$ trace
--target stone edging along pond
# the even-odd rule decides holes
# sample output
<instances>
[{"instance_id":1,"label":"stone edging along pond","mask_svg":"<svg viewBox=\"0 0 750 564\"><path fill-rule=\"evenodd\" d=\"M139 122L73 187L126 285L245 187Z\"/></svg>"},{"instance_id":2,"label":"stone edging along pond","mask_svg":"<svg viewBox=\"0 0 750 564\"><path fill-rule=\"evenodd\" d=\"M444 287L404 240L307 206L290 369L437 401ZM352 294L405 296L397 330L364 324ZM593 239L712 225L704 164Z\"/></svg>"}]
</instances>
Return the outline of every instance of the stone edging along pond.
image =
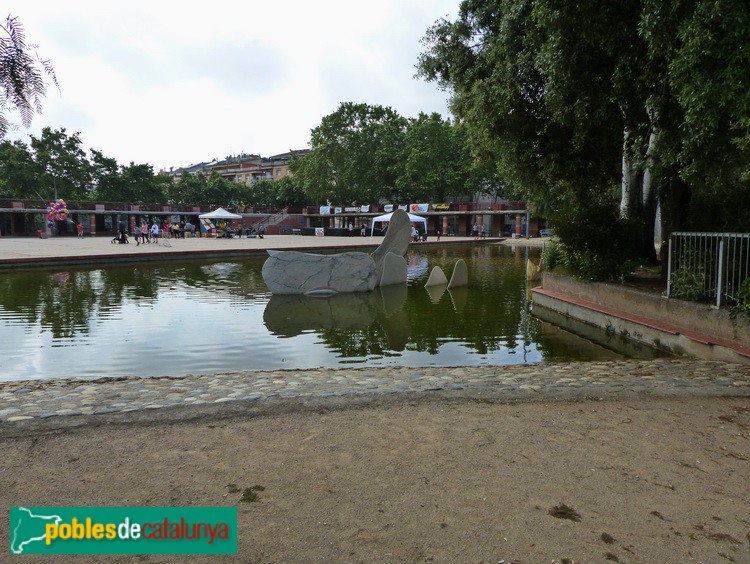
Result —
<instances>
[{"instance_id":1,"label":"stone edging along pond","mask_svg":"<svg viewBox=\"0 0 750 564\"><path fill-rule=\"evenodd\" d=\"M750 321L746 318L732 318L728 311L708 305L667 298L654 294L615 284L589 282L563 275L544 272L542 287L534 290L532 300L535 307L546 308L598 327L612 335L621 335L676 354L685 354L702 358L750 363Z\"/></svg>"}]
</instances>

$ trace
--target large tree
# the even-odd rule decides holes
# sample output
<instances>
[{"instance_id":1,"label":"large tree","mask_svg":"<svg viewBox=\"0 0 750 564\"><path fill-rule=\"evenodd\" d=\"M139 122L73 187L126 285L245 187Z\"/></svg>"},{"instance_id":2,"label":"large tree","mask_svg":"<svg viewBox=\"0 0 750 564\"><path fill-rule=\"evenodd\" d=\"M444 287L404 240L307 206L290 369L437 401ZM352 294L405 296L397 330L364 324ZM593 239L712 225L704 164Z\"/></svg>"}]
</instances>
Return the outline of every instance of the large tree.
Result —
<instances>
[{"instance_id":1,"label":"large tree","mask_svg":"<svg viewBox=\"0 0 750 564\"><path fill-rule=\"evenodd\" d=\"M304 190L309 197L317 202L333 201L344 204L368 203L395 193L400 151L408 121L390 108L374 105L347 103L341 104L337 111L323 118L321 124L311 132L311 151L292 168L294 174L299 176Z\"/></svg>"},{"instance_id":2,"label":"large tree","mask_svg":"<svg viewBox=\"0 0 750 564\"><path fill-rule=\"evenodd\" d=\"M452 91L452 110L468 127L477 153L496 161L501 172L560 222L606 214L613 233L626 229L612 210L640 225L642 254L647 254L657 201L661 202L668 229L689 227L691 197L710 191L722 198L731 197L727 180L736 193L747 193L747 179L741 180L740 172L748 169L748 119L750 12L740 0L680 0L672 2L653 0L585 0L577 3L549 0L468 0L462 2L457 21L440 20L429 30L425 39L427 50L419 60L419 73Z\"/></svg>"},{"instance_id":3,"label":"large tree","mask_svg":"<svg viewBox=\"0 0 750 564\"><path fill-rule=\"evenodd\" d=\"M46 94L46 83L45 76L57 86L57 81L54 71L49 61L43 59L30 51L35 46L27 44L23 28L16 18L9 16L4 25L0 25L0 142L4 137L11 125L6 116L7 111L18 111L24 126L28 127L35 112L41 112L41 101Z\"/></svg>"},{"instance_id":4,"label":"large tree","mask_svg":"<svg viewBox=\"0 0 750 564\"><path fill-rule=\"evenodd\" d=\"M165 185L170 181L167 177L159 175L155 175L152 166L148 164L136 164L132 162L126 167L122 167L121 176L121 182L122 190L120 194L120 201L143 203L156 203L165 201Z\"/></svg>"},{"instance_id":5,"label":"large tree","mask_svg":"<svg viewBox=\"0 0 750 564\"><path fill-rule=\"evenodd\" d=\"M91 181L91 166L83 149L81 140L77 132L71 135L67 134L65 128L54 130L44 127L40 138L31 137L31 146L36 164L39 168L39 175L38 179L40 188L47 198L58 197L73 200L82 200L90 197Z\"/></svg>"},{"instance_id":6,"label":"large tree","mask_svg":"<svg viewBox=\"0 0 750 564\"><path fill-rule=\"evenodd\" d=\"M472 158L464 128L453 124L448 120L444 120L437 112L430 115L421 114L415 119L410 120L404 139L397 180L397 200L402 201L427 201L442 202L448 197L453 197L461 194L478 192L480 184L472 185Z\"/></svg>"},{"instance_id":7,"label":"large tree","mask_svg":"<svg viewBox=\"0 0 750 564\"><path fill-rule=\"evenodd\" d=\"M115 159L104 155L101 151L91 149L91 166L92 178L94 185L94 192L93 197L97 200L101 201L114 202L123 201L123 181L119 165Z\"/></svg>"},{"instance_id":8,"label":"large tree","mask_svg":"<svg viewBox=\"0 0 750 564\"><path fill-rule=\"evenodd\" d=\"M40 199L45 200L37 191L37 173L38 169L26 144L20 141L5 141L0 142L0 197L27 199Z\"/></svg>"}]
</instances>

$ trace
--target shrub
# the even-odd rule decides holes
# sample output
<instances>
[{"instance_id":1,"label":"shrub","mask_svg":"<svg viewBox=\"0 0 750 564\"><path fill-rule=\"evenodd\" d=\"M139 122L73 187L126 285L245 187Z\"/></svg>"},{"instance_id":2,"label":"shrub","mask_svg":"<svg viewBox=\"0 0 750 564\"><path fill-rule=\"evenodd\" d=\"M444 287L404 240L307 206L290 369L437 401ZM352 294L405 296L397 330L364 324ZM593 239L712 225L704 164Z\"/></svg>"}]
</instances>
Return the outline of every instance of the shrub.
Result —
<instances>
[{"instance_id":1,"label":"shrub","mask_svg":"<svg viewBox=\"0 0 750 564\"><path fill-rule=\"evenodd\" d=\"M705 289L705 277L702 271L695 271L684 268L680 268L672 273L670 297L691 301L704 301L708 299L708 295Z\"/></svg>"},{"instance_id":2,"label":"shrub","mask_svg":"<svg viewBox=\"0 0 750 564\"><path fill-rule=\"evenodd\" d=\"M730 310L732 318L742 314L746 316L750 316L750 278L746 278L741 285L738 294L738 301Z\"/></svg>"},{"instance_id":3,"label":"shrub","mask_svg":"<svg viewBox=\"0 0 750 564\"><path fill-rule=\"evenodd\" d=\"M640 248L640 232L636 223L619 217L615 205L592 203L584 207L580 207L565 216L555 221L555 230L560 239L559 247L550 251L552 263L544 262L547 268L563 265L570 269L575 275L592 280L620 280L632 271L638 257Z\"/></svg>"}]
</instances>

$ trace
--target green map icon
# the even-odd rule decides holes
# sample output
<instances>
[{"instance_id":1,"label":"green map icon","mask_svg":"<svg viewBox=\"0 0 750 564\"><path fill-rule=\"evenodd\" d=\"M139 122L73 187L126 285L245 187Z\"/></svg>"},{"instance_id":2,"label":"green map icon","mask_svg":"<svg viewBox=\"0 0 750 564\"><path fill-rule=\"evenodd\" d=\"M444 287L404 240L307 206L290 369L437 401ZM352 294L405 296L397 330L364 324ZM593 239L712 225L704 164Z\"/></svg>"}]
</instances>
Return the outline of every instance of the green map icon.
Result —
<instances>
[{"instance_id":1,"label":"green map icon","mask_svg":"<svg viewBox=\"0 0 750 564\"><path fill-rule=\"evenodd\" d=\"M9 528L10 530L10 550L12 554L23 554L25 549L33 543L45 544L46 538L46 526L51 523L58 524L63 520L61 516L55 515L46 515L34 514L31 510L24 507L11 507L10 512Z\"/></svg>"}]
</instances>

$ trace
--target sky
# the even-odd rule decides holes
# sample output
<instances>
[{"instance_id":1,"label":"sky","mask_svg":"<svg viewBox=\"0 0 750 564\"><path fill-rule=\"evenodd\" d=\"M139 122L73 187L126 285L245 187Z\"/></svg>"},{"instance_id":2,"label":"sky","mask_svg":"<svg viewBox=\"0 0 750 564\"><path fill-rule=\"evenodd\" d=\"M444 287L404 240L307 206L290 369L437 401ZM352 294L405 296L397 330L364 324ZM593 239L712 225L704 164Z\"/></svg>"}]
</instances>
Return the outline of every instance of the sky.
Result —
<instances>
[{"instance_id":1,"label":"sky","mask_svg":"<svg viewBox=\"0 0 750 564\"><path fill-rule=\"evenodd\" d=\"M125 2L70 0L6 0L1 17L16 16L24 29L27 43L34 44L39 55L53 64L60 88L50 84L41 114L36 114L30 128L24 128L17 113L6 115L19 128L5 137L29 142L29 135L39 137L43 127L64 128L68 134L79 132L84 150L94 148L124 165L150 163L156 171L243 153L267 156L309 147L310 131L344 102L389 106L406 118L434 111L448 118L447 94L436 85L414 77L425 31L440 17L455 19L460 0L312 0L168 2L133 0Z\"/></svg>"}]
</instances>

